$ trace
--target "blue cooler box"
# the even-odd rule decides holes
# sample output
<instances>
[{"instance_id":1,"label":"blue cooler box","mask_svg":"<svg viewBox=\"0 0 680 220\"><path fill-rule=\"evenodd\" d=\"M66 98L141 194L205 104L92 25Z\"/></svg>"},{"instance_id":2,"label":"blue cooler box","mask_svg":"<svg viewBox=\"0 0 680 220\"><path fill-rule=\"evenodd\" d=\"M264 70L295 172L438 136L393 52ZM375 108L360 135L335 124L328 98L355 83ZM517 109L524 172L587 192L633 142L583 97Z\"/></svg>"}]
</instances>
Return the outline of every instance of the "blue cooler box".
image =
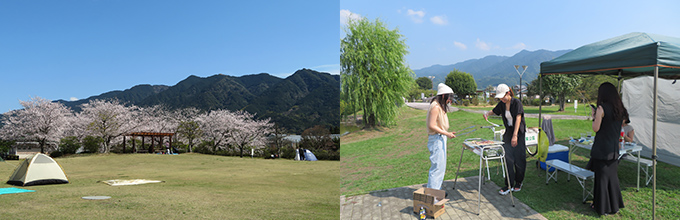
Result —
<instances>
[{"instance_id":1,"label":"blue cooler box","mask_svg":"<svg viewBox=\"0 0 680 220\"><path fill-rule=\"evenodd\" d=\"M551 146L549 146L549 148L548 153L546 161L556 159L560 160L567 163L569 162L569 148L566 146L559 144L555 144ZM544 162L540 162L540 165L541 169L545 170L546 169L546 165ZM552 172L553 172L555 168L551 168L547 171Z\"/></svg>"}]
</instances>

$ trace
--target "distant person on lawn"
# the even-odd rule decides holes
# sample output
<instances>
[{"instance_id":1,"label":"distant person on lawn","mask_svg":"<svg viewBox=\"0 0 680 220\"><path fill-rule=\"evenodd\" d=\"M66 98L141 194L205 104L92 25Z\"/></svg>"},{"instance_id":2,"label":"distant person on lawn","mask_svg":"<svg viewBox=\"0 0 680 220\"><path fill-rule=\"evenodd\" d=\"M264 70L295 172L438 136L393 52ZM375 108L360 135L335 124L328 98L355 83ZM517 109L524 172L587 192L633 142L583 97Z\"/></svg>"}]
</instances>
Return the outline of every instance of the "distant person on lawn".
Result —
<instances>
[{"instance_id":1,"label":"distant person on lawn","mask_svg":"<svg viewBox=\"0 0 680 220\"><path fill-rule=\"evenodd\" d=\"M447 139L444 137L455 138L455 132L449 132L449 123L447 115L447 107L451 100L453 93L452 89L448 86L442 83L441 82L438 86L437 96L432 99L427 115L426 122L427 126L428 138L427 146L430 153L431 168L429 169L427 188L441 189L445 174L447 153L446 147Z\"/></svg>"},{"instance_id":2,"label":"distant person on lawn","mask_svg":"<svg viewBox=\"0 0 680 220\"><path fill-rule=\"evenodd\" d=\"M507 185L508 181L504 181L505 186L498 192L502 195L507 195L511 189L514 193L520 191L525 176L526 162L526 148L525 137L526 127L523 106L519 99L515 98L512 90L505 84L499 84L496 89L496 97L501 101L490 111L483 114L484 118L488 120L488 116L492 114L496 115L500 115L503 121L505 129L502 140L504 142L503 147L505 151L505 156L506 166L508 170L508 177L510 186ZM511 185L514 188L510 189Z\"/></svg>"}]
</instances>

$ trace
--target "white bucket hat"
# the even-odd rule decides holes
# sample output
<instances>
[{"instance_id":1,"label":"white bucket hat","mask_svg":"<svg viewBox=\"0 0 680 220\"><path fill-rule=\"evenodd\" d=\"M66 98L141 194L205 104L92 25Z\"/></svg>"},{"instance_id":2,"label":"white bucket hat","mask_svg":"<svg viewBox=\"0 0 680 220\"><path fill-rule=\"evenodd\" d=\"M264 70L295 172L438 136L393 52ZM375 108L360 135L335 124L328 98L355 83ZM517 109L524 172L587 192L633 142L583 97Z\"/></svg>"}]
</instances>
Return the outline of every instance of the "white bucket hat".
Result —
<instances>
[{"instance_id":1,"label":"white bucket hat","mask_svg":"<svg viewBox=\"0 0 680 220\"><path fill-rule=\"evenodd\" d=\"M509 87L505 84L499 84L496 89L496 93L495 98L503 98L508 91L509 91Z\"/></svg>"},{"instance_id":2,"label":"white bucket hat","mask_svg":"<svg viewBox=\"0 0 680 220\"><path fill-rule=\"evenodd\" d=\"M438 86L438 90L437 95L448 94L453 94L453 92L451 88L443 83L439 83Z\"/></svg>"}]
</instances>

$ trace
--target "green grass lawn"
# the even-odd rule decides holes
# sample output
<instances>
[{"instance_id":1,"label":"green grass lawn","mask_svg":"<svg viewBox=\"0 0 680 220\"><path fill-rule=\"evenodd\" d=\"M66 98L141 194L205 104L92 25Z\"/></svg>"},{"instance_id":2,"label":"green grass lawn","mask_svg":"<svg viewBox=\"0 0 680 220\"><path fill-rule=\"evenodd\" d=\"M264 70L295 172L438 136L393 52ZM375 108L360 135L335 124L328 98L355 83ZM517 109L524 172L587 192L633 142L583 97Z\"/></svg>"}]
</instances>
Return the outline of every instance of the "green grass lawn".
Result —
<instances>
[{"instance_id":1,"label":"green grass lawn","mask_svg":"<svg viewBox=\"0 0 680 220\"><path fill-rule=\"evenodd\" d=\"M337 219L339 215L339 163L335 161L302 162L289 160L270 160L193 154L171 155L129 154L122 155L106 154L60 158L56 158L67 174L70 183L66 184L18 187L37 191L36 192L0 195L1 219L311 219ZM161 180L166 182L129 186L112 186L97 182L112 179L142 179ZM0 164L0 180L5 183L19 161L6 161L7 164ZM111 196L109 200L84 200L82 196ZM3 188L16 186L5 184Z\"/></svg>"},{"instance_id":2,"label":"green grass lawn","mask_svg":"<svg viewBox=\"0 0 680 220\"><path fill-rule=\"evenodd\" d=\"M426 112L405 107L401 108L397 125L376 130L361 130L342 137L341 142L341 193L348 196L368 193L372 191L426 183L428 170L430 166L425 123ZM576 179L567 183L567 175L560 173L557 183L545 184L545 170L535 168L535 158L528 157L527 168L523 191L514 194L520 200L549 219L588 219L600 217L586 205L581 203L581 189ZM625 206L619 214L606 217L618 219L651 219L652 186L645 187L643 182L639 192L636 191L636 164L621 161L619 168L619 174ZM657 167L657 195L656 217L662 219L676 219L680 214L680 203L676 198L680 193L680 182L677 177L680 176L680 168L660 162ZM480 129L467 135L448 140L447 170L445 180L453 179L462 148L462 142L467 138L478 138L493 139L492 132L488 129ZM591 122L586 120L566 120L552 119L556 137L562 145L567 145L568 136L577 137L581 133L591 131ZM478 127L488 125L481 114L459 111L448 113L452 131L456 131L473 125ZM468 152L463 155L463 162L461 168L461 177L465 177L478 175L479 157ZM585 166L589 152L581 149L574 154L572 160L581 167ZM500 173L492 173L492 179L497 185L502 186L503 179ZM534 118L526 118L527 124L536 126L539 122ZM490 162L491 170L498 171L499 162ZM502 124L501 119L492 119L493 123Z\"/></svg>"}]
</instances>

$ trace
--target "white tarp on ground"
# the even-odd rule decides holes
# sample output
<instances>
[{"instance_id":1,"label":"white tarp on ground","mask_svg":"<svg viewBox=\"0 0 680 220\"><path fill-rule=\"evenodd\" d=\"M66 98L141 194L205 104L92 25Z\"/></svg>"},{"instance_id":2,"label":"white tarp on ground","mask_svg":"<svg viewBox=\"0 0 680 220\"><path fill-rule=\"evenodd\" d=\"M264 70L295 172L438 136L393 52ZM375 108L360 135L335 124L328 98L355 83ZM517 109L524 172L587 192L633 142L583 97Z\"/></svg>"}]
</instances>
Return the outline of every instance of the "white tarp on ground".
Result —
<instances>
[{"instance_id":1,"label":"white tarp on ground","mask_svg":"<svg viewBox=\"0 0 680 220\"><path fill-rule=\"evenodd\" d=\"M657 115L657 152L658 160L667 163L680 166L680 129L680 83L672 84L673 80L658 79L658 100L657 104L658 108ZM654 78L649 76L643 76L632 79L624 80L622 88L622 100L629 113L631 124L634 129L636 142L643 145L642 155L651 159L652 152L653 120L653 114Z\"/></svg>"},{"instance_id":2,"label":"white tarp on ground","mask_svg":"<svg viewBox=\"0 0 680 220\"><path fill-rule=\"evenodd\" d=\"M155 180L136 179L130 180L126 180L114 179L116 180L112 180L100 181L109 185L114 186L133 185L145 184L150 183L159 183L163 181Z\"/></svg>"}]
</instances>

